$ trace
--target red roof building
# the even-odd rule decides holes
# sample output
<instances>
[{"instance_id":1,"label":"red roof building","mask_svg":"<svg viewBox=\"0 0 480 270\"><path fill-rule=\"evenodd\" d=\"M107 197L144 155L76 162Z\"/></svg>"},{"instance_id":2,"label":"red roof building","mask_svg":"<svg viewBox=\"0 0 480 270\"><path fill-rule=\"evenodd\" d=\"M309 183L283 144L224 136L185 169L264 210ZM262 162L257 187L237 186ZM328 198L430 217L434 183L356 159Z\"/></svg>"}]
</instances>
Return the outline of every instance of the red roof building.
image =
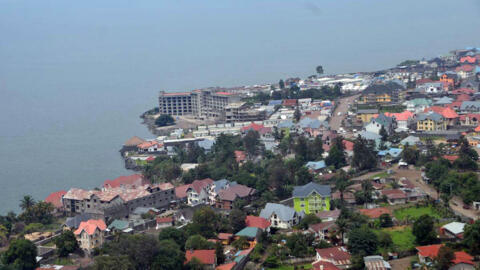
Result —
<instances>
[{"instance_id":1,"label":"red roof building","mask_svg":"<svg viewBox=\"0 0 480 270\"><path fill-rule=\"evenodd\" d=\"M187 190L190 186L190 184L186 184L175 188L175 193L177 198L182 199L186 199L187 195Z\"/></svg>"},{"instance_id":2,"label":"red roof building","mask_svg":"<svg viewBox=\"0 0 480 270\"><path fill-rule=\"evenodd\" d=\"M62 208L63 206L62 200L63 196L68 192L64 190L62 190L60 191L54 192L47 196L44 201L48 203L50 203L56 208Z\"/></svg>"},{"instance_id":3,"label":"red roof building","mask_svg":"<svg viewBox=\"0 0 480 270\"><path fill-rule=\"evenodd\" d=\"M364 209L359 209L359 211L361 214L366 216L372 219L376 219L380 217L383 214L387 214L392 215L392 212L388 209L384 207L378 207L380 208Z\"/></svg>"},{"instance_id":4,"label":"red roof building","mask_svg":"<svg viewBox=\"0 0 480 270\"><path fill-rule=\"evenodd\" d=\"M449 119L454 119L459 118L459 115L452 109L448 107L432 106L427 108L423 111L426 112L424 113L432 111L436 113L441 114L444 118Z\"/></svg>"},{"instance_id":5,"label":"red roof building","mask_svg":"<svg viewBox=\"0 0 480 270\"><path fill-rule=\"evenodd\" d=\"M444 155L441 157L451 162L453 162L459 158L459 156L457 155Z\"/></svg>"},{"instance_id":6,"label":"red roof building","mask_svg":"<svg viewBox=\"0 0 480 270\"><path fill-rule=\"evenodd\" d=\"M424 78L422 79L416 80L416 85L420 85L428 83L430 83L434 82L434 81L428 78Z\"/></svg>"},{"instance_id":7,"label":"red roof building","mask_svg":"<svg viewBox=\"0 0 480 270\"><path fill-rule=\"evenodd\" d=\"M254 227L259 228L263 230L267 229L272 224L266 219L261 217L253 216L246 216L245 221L246 227Z\"/></svg>"},{"instance_id":8,"label":"red roof building","mask_svg":"<svg viewBox=\"0 0 480 270\"><path fill-rule=\"evenodd\" d=\"M282 105L285 106L293 107L297 106L297 100L295 99L285 99L284 101L283 99Z\"/></svg>"},{"instance_id":9,"label":"red roof building","mask_svg":"<svg viewBox=\"0 0 480 270\"><path fill-rule=\"evenodd\" d=\"M223 264L216 267L215 270L230 270L234 268L236 264L236 262L230 262L232 263Z\"/></svg>"},{"instance_id":10,"label":"red roof building","mask_svg":"<svg viewBox=\"0 0 480 270\"><path fill-rule=\"evenodd\" d=\"M443 244L434 244L436 245L420 246L416 247L418 254L420 262L423 263L435 260L438 255L438 253ZM474 265L473 261L473 257L467 253L462 251L457 251L459 252L454 252L455 257L456 258L451 261L455 264L454 265L463 263L465 264Z\"/></svg>"},{"instance_id":11,"label":"red roof building","mask_svg":"<svg viewBox=\"0 0 480 270\"><path fill-rule=\"evenodd\" d=\"M89 235L93 235L97 229L100 231L105 231L107 227L104 221L100 219L97 220L91 219L90 220L81 222L77 230L73 231L75 235L79 235L84 231Z\"/></svg>"},{"instance_id":12,"label":"red roof building","mask_svg":"<svg viewBox=\"0 0 480 270\"><path fill-rule=\"evenodd\" d=\"M237 163L243 163L246 159L246 155L245 151L235 150L234 152L235 158Z\"/></svg>"},{"instance_id":13,"label":"red roof building","mask_svg":"<svg viewBox=\"0 0 480 270\"><path fill-rule=\"evenodd\" d=\"M109 188L128 187L136 187L141 186L149 184L148 183L146 179L144 179L143 175L139 174L132 174L134 175L125 176L121 176L113 180L108 180L104 181L103 187L109 189Z\"/></svg>"},{"instance_id":14,"label":"red roof building","mask_svg":"<svg viewBox=\"0 0 480 270\"><path fill-rule=\"evenodd\" d=\"M185 265L189 262L194 258L196 258L201 264L206 265L211 265L215 266L216 265L216 261L217 259L215 254L215 250L187 250L185 253L185 259L186 257Z\"/></svg>"},{"instance_id":15,"label":"red roof building","mask_svg":"<svg viewBox=\"0 0 480 270\"><path fill-rule=\"evenodd\" d=\"M466 94L459 94L458 96L457 94L456 101L461 102L465 101L469 101L473 98L470 95Z\"/></svg>"},{"instance_id":16,"label":"red roof building","mask_svg":"<svg viewBox=\"0 0 480 270\"><path fill-rule=\"evenodd\" d=\"M385 112L384 115L388 117L392 117L396 119L398 121L407 121L414 116L414 113L409 111L403 111L405 112L397 113Z\"/></svg>"},{"instance_id":17,"label":"red roof building","mask_svg":"<svg viewBox=\"0 0 480 270\"><path fill-rule=\"evenodd\" d=\"M329 262L325 261L318 261L313 263L312 264L313 268L311 269L316 270L341 270L341 268L339 268L333 264Z\"/></svg>"},{"instance_id":18,"label":"red roof building","mask_svg":"<svg viewBox=\"0 0 480 270\"><path fill-rule=\"evenodd\" d=\"M345 247L341 246L337 246L339 247L326 248L322 249L316 249L316 260L318 261L329 262L338 267L343 269L348 267L351 263L351 256L350 254Z\"/></svg>"},{"instance_id":19,"label":"red roof building","mask_svg":"<svg viewBox=\"0 0 480 270\"><path fill-rule=\"evenodd\" d=\"M253 130L259 132L264 128L266 128L263 125L254 123L252 123L248 125L241 128L241 131L244 132L248 132L249 130Z\"/></svg>"},{"instance_id":20,"label":"red roof building","mask_svg":"<svg viewBox=\"0 0 480 270\"><path fill-rule=\"evenodd\" d=\"M456 89L450 92L453 94L464 94L471 95L475 93L476 91L472 89L468 88L460 88Z\"/></svg>"},{"instance_id":21,"label":"red roof building","mask_svg":"<svg viewBox=\"0 0 480 270\"><path fill-rule=\"evenodd\" d=\"M461 64L465 63L472 64L476 63L477 60L476 57L468 56L464 56L466 57L461 57L460 59L460 63L463 63Z\"/></svg>"},{"instance_id":22,"label":"red roof building","mask_svg":"<svg viewBox=\"0 0 480 270\"><path fill-rule=\"evenodd\" d=\"M474 67L473 65L470 65L466 64L468 65L463 65L456 68L455 71L457 72L461 71L465 72L469 72L473 71Z\"/></svg>"}]
</instances>

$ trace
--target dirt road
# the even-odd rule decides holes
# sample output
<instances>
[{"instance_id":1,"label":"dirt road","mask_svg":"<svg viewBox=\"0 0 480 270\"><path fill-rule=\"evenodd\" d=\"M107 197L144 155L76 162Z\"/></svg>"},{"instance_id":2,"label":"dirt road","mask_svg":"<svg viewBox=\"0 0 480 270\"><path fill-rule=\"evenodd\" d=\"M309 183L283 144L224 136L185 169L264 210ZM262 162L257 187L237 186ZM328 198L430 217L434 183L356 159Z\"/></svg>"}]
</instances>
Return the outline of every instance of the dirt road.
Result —
<instances>
[{"instance_id":1,"label":"dirt road","mask_svg":"<svg viewBox=\"0 0 480 270\"><path fill-rule=\"evenodd\" d=\"M346 116L348 110L348 106L349 104L353 104L354 100L359 97L360 93L356 95L347 97L337 100L337 106L331 118L330 119L329 123L331 130L338 130L341 126L342 121ZM341 112L341 115L338 115L339 112Z\"/></svg>"}]
</instances>

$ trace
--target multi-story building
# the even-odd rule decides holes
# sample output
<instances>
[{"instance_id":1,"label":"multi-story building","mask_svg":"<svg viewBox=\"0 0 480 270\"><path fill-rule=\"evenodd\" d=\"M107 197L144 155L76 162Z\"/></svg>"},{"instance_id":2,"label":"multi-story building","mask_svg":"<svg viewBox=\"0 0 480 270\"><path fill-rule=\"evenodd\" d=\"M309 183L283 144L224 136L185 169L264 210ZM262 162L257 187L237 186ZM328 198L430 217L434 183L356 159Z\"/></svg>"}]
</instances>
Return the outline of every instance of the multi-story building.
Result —
<instances>
[{"instance_id":1,"label":"multi-story building","mask_svg":"<svg viewBox=\"0 0 480 270\"><path fill-rule=\"evenodd\" d=\"M294 200L294 207L295 211L299 212L303 211L307 214L314 213L318 213L322 211L330 211L331 187L327 185L322 185L312 182L311 182L303 186L295 186L293 191L292 196Z\"/></svg>"},{"instance_id":2,"label":"multi-story building","mask_svg":"<svg viewBox=\"0 0 480 270\"><path fill-rule=\"evenodd\" d=\"M224 119L226 123L241 122L246 122L261 121L266 118L266 111L261 109L250 108L245 102L235 102L237 103L232 103L226 106L225 109Z\"/></svg>"},{"instance_id":3,"label":"multi-story building","mask_svg":"<svg viewBox=\"0 0 480 270\"><path fill-rule=\"evenodd\" d=\"M433 112L427 112L429 113L418 114L416 118L417 124L417 130L422 131L431 131L446 130L447 128L447 122L445 118L441 115L437 113Z\"/></svg>"},{"instance_id":4,"label":"multi-story building","mask_svg":"<svg viewBox=\"0 0 480 270\"><path fill-rule=\"evenodd\" d=\"M397 103L400 98L400 91L404 89L402 86L394 82L389 82L385 84L373 84L368 87L363 91L361 96L358 101L361 104L380 104Z\"/></svg>"},{"instance_id":5,"label":"multi-story building","mask_svg":"<svg viewBox=\"0 0 480 270\"><path fill-rule=\"evenodd\" d=\"M295 211L295 209L281 204L271 203L267 203L265 207L261 211L259 216L271 222L271 227L275 228L284 229L289 229L298 224L304 216L305 213L303 211L299 212Z\"/></svg>"},{"instance_id":6,"label":"multi-story building","mask_svg":"<svg viewBox=\"0 0 480 270\"><path fill-rule=\"evenodd\" d=\"M225 107L230 104L239 101L240 97L235 94L227 92L215 92L214 90L206 89L201 90L196 90L189 92L168 93L161 91L159 95L159 110L161 114L167 114L176 116L183 115L190 115L201 118L219 118L224 116Z\"/></svg>"},{"instance_id":7,"label":"multi-story building","mask_svg":"<svg viewBox=\"0 0 480 270\"><path fill-rule=\"evenodd\" d=\"M214 181L209 178L205 178L207 179L193 181L186 190L187 198L187 204L191 206L195 206L201 204L212 204L215 200L215 192L214 194L215 186Z\"/></svg>"},{"instance_id":8,"label":"multi-story building","mask_svg":"<svg viewBox=\"0 0 480 270\"><path fill-rule=\"evenodd\" d=\"M118 218L127 217L138 207L152 207L162 209L168 208L172 202L176 201L174 186L169 183L163 183L161 184L140 186L127 188L123 187L109 188L101 190L86 190L75 188L70 189L63 197L63 204L66 212L70 214L83 213L89 213L101 215L107 217Z\"/></svg>"},{"instance_id":9,"label":"multi-story building","mask_svg":"<svg viewBox=\"0 0 480 270\"><path fill-rule=\"evenodd\" d=\"M100 247L103 245L105 238L105 234L107 227L104 221L100 219L99 220L91 219L90 220L81 222L78 228L74 232L75 235L81 249L86 251L90 253L96 248Z\"/></svg>"}]
</instances>

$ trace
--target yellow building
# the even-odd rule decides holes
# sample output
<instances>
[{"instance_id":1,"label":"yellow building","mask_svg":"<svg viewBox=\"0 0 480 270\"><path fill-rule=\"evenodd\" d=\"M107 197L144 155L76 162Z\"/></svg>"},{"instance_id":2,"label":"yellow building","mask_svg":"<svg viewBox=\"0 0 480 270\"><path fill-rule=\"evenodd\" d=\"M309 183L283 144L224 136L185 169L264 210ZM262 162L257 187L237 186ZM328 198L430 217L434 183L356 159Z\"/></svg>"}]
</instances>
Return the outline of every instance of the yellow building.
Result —
<instances>
[{"instance_id":1,"label":"yellow building","mask_svg":"<svg viewBox=\"0 0 480 270\"><path fill-rule=\"evenodd\" d=\"M378 116L378 109L359 109L361 110L357 110L357 112L356 116L357 120L362 122L365 123L369 123L371 120L373 118L377 116Z\"/></svg>"},{"instance_id":2,"label":"yellow building","mask_svg":"<svg viewBox=\"0 0 480 270\"><path fill-rule=\"evenodd\" d=\"M389 83L381 84L377 83L373 84L368 87L363 91L361 96L358 100L358 103L363 104L370 104L374 103L379 104L386 104L394 102L395 103L399 101L400 97L400 92L403 88L402 86L394 82L387 82Z\"/></svg>"},{"instance_id":3,"label":"yellow building","mask_svg":"<svg viewBox=\"0 0 480 270\"><path fill-rule=\"evenodd\" d=\"M426 113L417 115L417 130L422 131L431 131L446 130L447 128L447 122L445 118L441 115L437 113L431 112L430 113Z\"/></svg>"},{"instance_id":4,"label":"yellow building","mask_svg":"<svg viewBox=\"0 0 480 270\"><path fill-rule=\"evenodd\" d=\"M81 222L79 227L74 233L79 244L80 248L88 252L92 252L94 248L103 246L104 241L105 237L106 225L102 219L96 220L92 219L87 221Z\"/></svg>"}]
</instances>

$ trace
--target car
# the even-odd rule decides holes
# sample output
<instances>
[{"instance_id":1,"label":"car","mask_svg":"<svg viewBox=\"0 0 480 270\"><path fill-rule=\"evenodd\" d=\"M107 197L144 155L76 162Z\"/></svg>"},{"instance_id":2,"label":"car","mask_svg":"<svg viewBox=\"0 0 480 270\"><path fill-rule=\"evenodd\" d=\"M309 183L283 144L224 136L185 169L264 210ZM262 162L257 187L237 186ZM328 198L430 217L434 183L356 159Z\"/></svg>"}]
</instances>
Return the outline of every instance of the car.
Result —
<instances>
[{"instance_id":1,"label":"car","mask_svg":"<svg viewBox=\"0 0 480 270\"><path fill-rule=\"evenodd\" d=\"M469 209L472 208L468 205L464 204L463 207L463 209Z\"/></svg>"},{"instance_id":2,"label":"car","mask_svg":"<svg viewBox=\"0 0 480 270\"><path fill-rule=\"evenodd\" d=\"M342 114L342 112L338 112L337 115L337 116L341 116Z\"/></svg>"}]
</instances>

